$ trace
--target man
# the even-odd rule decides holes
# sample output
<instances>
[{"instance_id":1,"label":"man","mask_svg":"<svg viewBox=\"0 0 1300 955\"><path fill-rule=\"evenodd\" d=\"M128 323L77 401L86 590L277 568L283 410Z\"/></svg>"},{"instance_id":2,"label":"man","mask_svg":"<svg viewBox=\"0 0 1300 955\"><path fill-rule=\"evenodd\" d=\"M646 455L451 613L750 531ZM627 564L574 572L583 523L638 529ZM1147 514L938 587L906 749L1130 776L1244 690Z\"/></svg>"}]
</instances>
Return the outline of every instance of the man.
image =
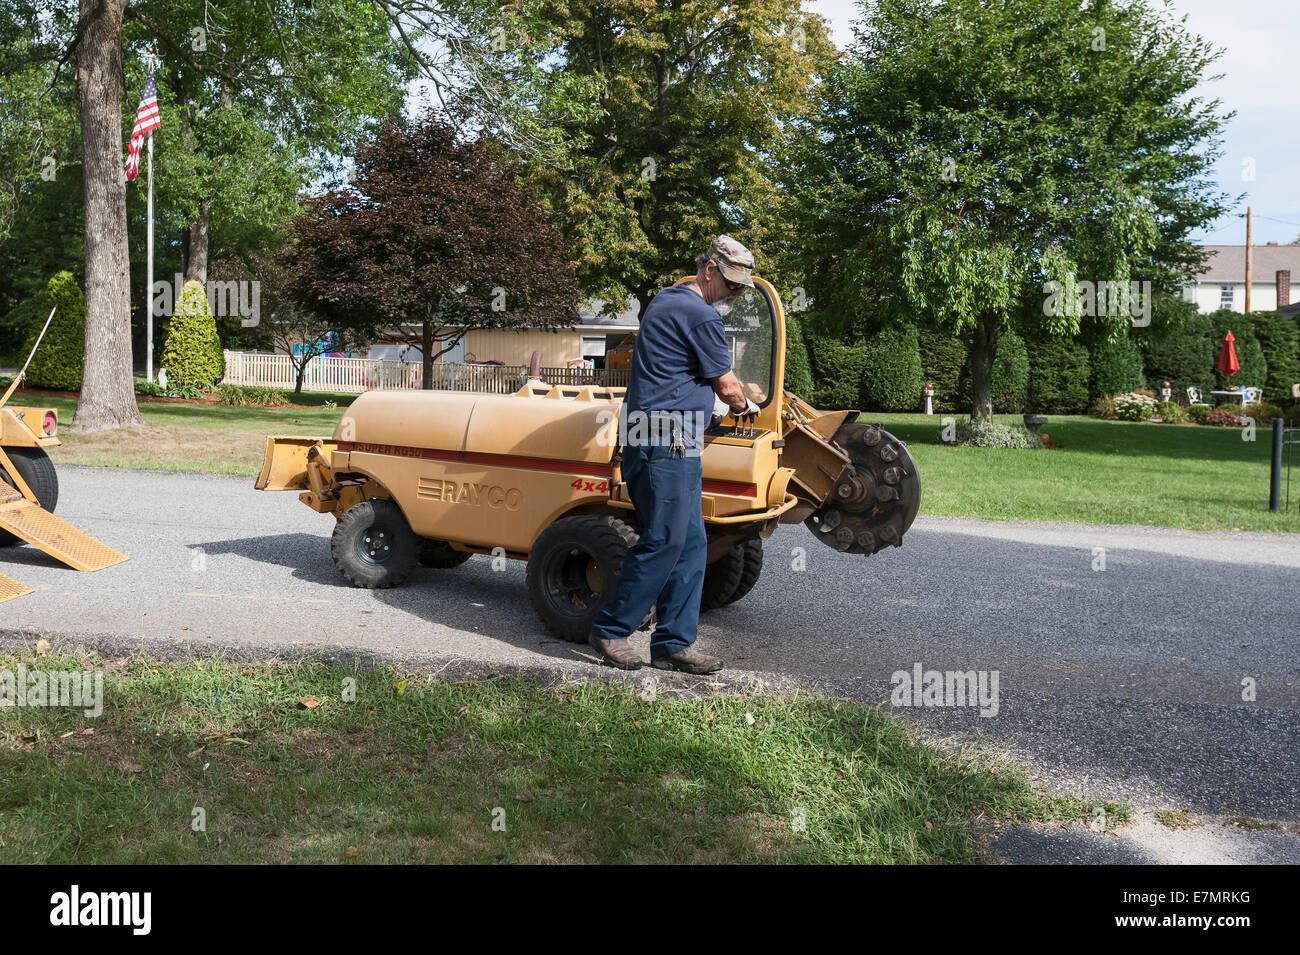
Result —
<instances>
[{"instance_id":1,"label":"man","mask_svg":"<svg viewBox=\"0 0 1300 955\"><path fill-rule=\"evenodd\" d=\"M622 473L643 528L637 543L627 552L614 593L595 616L589 640L607 664L624 669L638 669L644 662L627 641L652 607L657 607L657 623L651 639L651 665L700 675L720 671L723 662L695 648L707 545L701 502L703 432L715 410L741 415L758 413L758 407L745 396L731 365L722 317L714 307L752 287L753 256L742 244L726 236L718 236L697 260L697 273L690 283L660 290L643 313L634 347L629 384L624 400Z\"/></svg>"}]
</instances>

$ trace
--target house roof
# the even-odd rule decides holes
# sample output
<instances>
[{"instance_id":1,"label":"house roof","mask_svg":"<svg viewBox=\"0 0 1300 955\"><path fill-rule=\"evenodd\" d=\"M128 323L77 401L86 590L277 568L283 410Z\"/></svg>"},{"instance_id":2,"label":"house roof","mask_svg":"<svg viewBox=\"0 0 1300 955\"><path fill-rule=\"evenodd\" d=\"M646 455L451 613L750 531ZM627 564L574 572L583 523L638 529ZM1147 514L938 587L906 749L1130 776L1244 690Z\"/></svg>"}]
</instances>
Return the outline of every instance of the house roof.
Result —
<instances>
[{"instance_id":1,"label":"house roof","mask_svg":"<svg viewBox=\"0 0 1300 955\"><path fill-rule=\"evenodd\" d=\"M1196 277L1200 282L1245 282L1245 245L1207 245L1203 247L1208 253L1205 264ZM1273 282L1277 270L1290 270L1296 282L1300 285L1300 245L1259 246L1253 246L1252 281L1259 283Z\"/></svg>"}]
</instances>

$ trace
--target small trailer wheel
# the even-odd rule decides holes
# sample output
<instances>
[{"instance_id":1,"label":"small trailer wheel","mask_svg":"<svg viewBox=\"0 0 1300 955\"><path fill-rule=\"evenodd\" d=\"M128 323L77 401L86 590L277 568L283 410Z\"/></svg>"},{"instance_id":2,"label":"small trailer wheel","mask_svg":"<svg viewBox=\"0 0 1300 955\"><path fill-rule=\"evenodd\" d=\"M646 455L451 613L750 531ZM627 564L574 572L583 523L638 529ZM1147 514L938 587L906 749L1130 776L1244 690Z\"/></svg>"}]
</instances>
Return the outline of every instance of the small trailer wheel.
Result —
<instances>
[{"instance_id":1,"label":"small trailer wheel","mask_svg":"<svg viewBox=\"0 0 1300 955\"><path fill-rule=\"evenodd\" d=\"M331 554L340 572L355 586L371 589L385 589L399 585L409 576L419 557L419 541L399 508L392 501L372 499L354 505L338 519L331 541Z\"/></svg>"},{"instance_id":2,"label":"small trailer wheel","mask_svg":"<svg viewBox=\"0 0 1300 955\"><path fill-rule=\"evenodd\" d=\"M544 530L531 550L526 573L527 586L531 602L545 626L567 641L586 642L596 613L612 592L628 550L638 536L624 521L609 515L578 515L559 519Z\"/></svg>"},{"instance_id":3,"label":"small trailer wheel","mask_svg":"<svg viewBox=\"0 0 1300 955\"><path fill-rule=\"evenodd\" d=\"M57 503L59 490L57 475L52 461L42 447L10 447L5 450L15 469L36 497L39 504L45 511L53 513ZM0 530L0 546L6 546L22 540L9 532ZM4 469L0 468L0 480L12 487L16 487L16 483Z\"/></svg>"}]
</instances>

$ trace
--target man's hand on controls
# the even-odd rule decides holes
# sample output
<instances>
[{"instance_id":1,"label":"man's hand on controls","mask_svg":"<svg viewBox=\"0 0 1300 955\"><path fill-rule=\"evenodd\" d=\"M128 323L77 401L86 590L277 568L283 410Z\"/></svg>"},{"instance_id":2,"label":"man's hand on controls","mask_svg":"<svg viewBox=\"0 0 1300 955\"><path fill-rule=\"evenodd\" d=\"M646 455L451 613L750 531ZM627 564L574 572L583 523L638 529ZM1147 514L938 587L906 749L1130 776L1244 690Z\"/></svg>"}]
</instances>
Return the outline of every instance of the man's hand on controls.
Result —
<instances>
[{"instance_id":1,"label":"man's hand on controls","mask_svg":"<svg viewBox=\"0 0 1300 955\"><path fill-rule=\"evenodd\" d=\"M737 409L724 400L719 396L715 396L715 403L713 411L713 424L717 425L728 415L738 418L751 416L759 413L759 407L753 400L746 398L744 406Z\"/></svg>"}]
</instances>

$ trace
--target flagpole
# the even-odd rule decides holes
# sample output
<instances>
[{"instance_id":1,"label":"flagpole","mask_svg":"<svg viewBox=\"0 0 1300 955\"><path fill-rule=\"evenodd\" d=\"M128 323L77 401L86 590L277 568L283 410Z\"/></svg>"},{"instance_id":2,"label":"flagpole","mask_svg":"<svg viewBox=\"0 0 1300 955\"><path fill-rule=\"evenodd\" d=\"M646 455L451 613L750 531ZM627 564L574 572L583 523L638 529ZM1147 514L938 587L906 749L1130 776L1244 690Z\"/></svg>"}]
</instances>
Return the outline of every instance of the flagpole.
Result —
<instances>
[{"instance_id":1,"label":"flagpole","mask_svg":"<svg viewBox=\"0 0 1300 955\"><path fill-rule=\"evenodd\" d=\"M146 311L147 340L146 347L146 371L147 381L152 383L154 379L153 370L153 249L154 242L153 231L153 180L152 173L153 135L152 130L148 135L148 168L147 172L148 184L147 213L147 266Z\"/></svg>"}]
</instances>

